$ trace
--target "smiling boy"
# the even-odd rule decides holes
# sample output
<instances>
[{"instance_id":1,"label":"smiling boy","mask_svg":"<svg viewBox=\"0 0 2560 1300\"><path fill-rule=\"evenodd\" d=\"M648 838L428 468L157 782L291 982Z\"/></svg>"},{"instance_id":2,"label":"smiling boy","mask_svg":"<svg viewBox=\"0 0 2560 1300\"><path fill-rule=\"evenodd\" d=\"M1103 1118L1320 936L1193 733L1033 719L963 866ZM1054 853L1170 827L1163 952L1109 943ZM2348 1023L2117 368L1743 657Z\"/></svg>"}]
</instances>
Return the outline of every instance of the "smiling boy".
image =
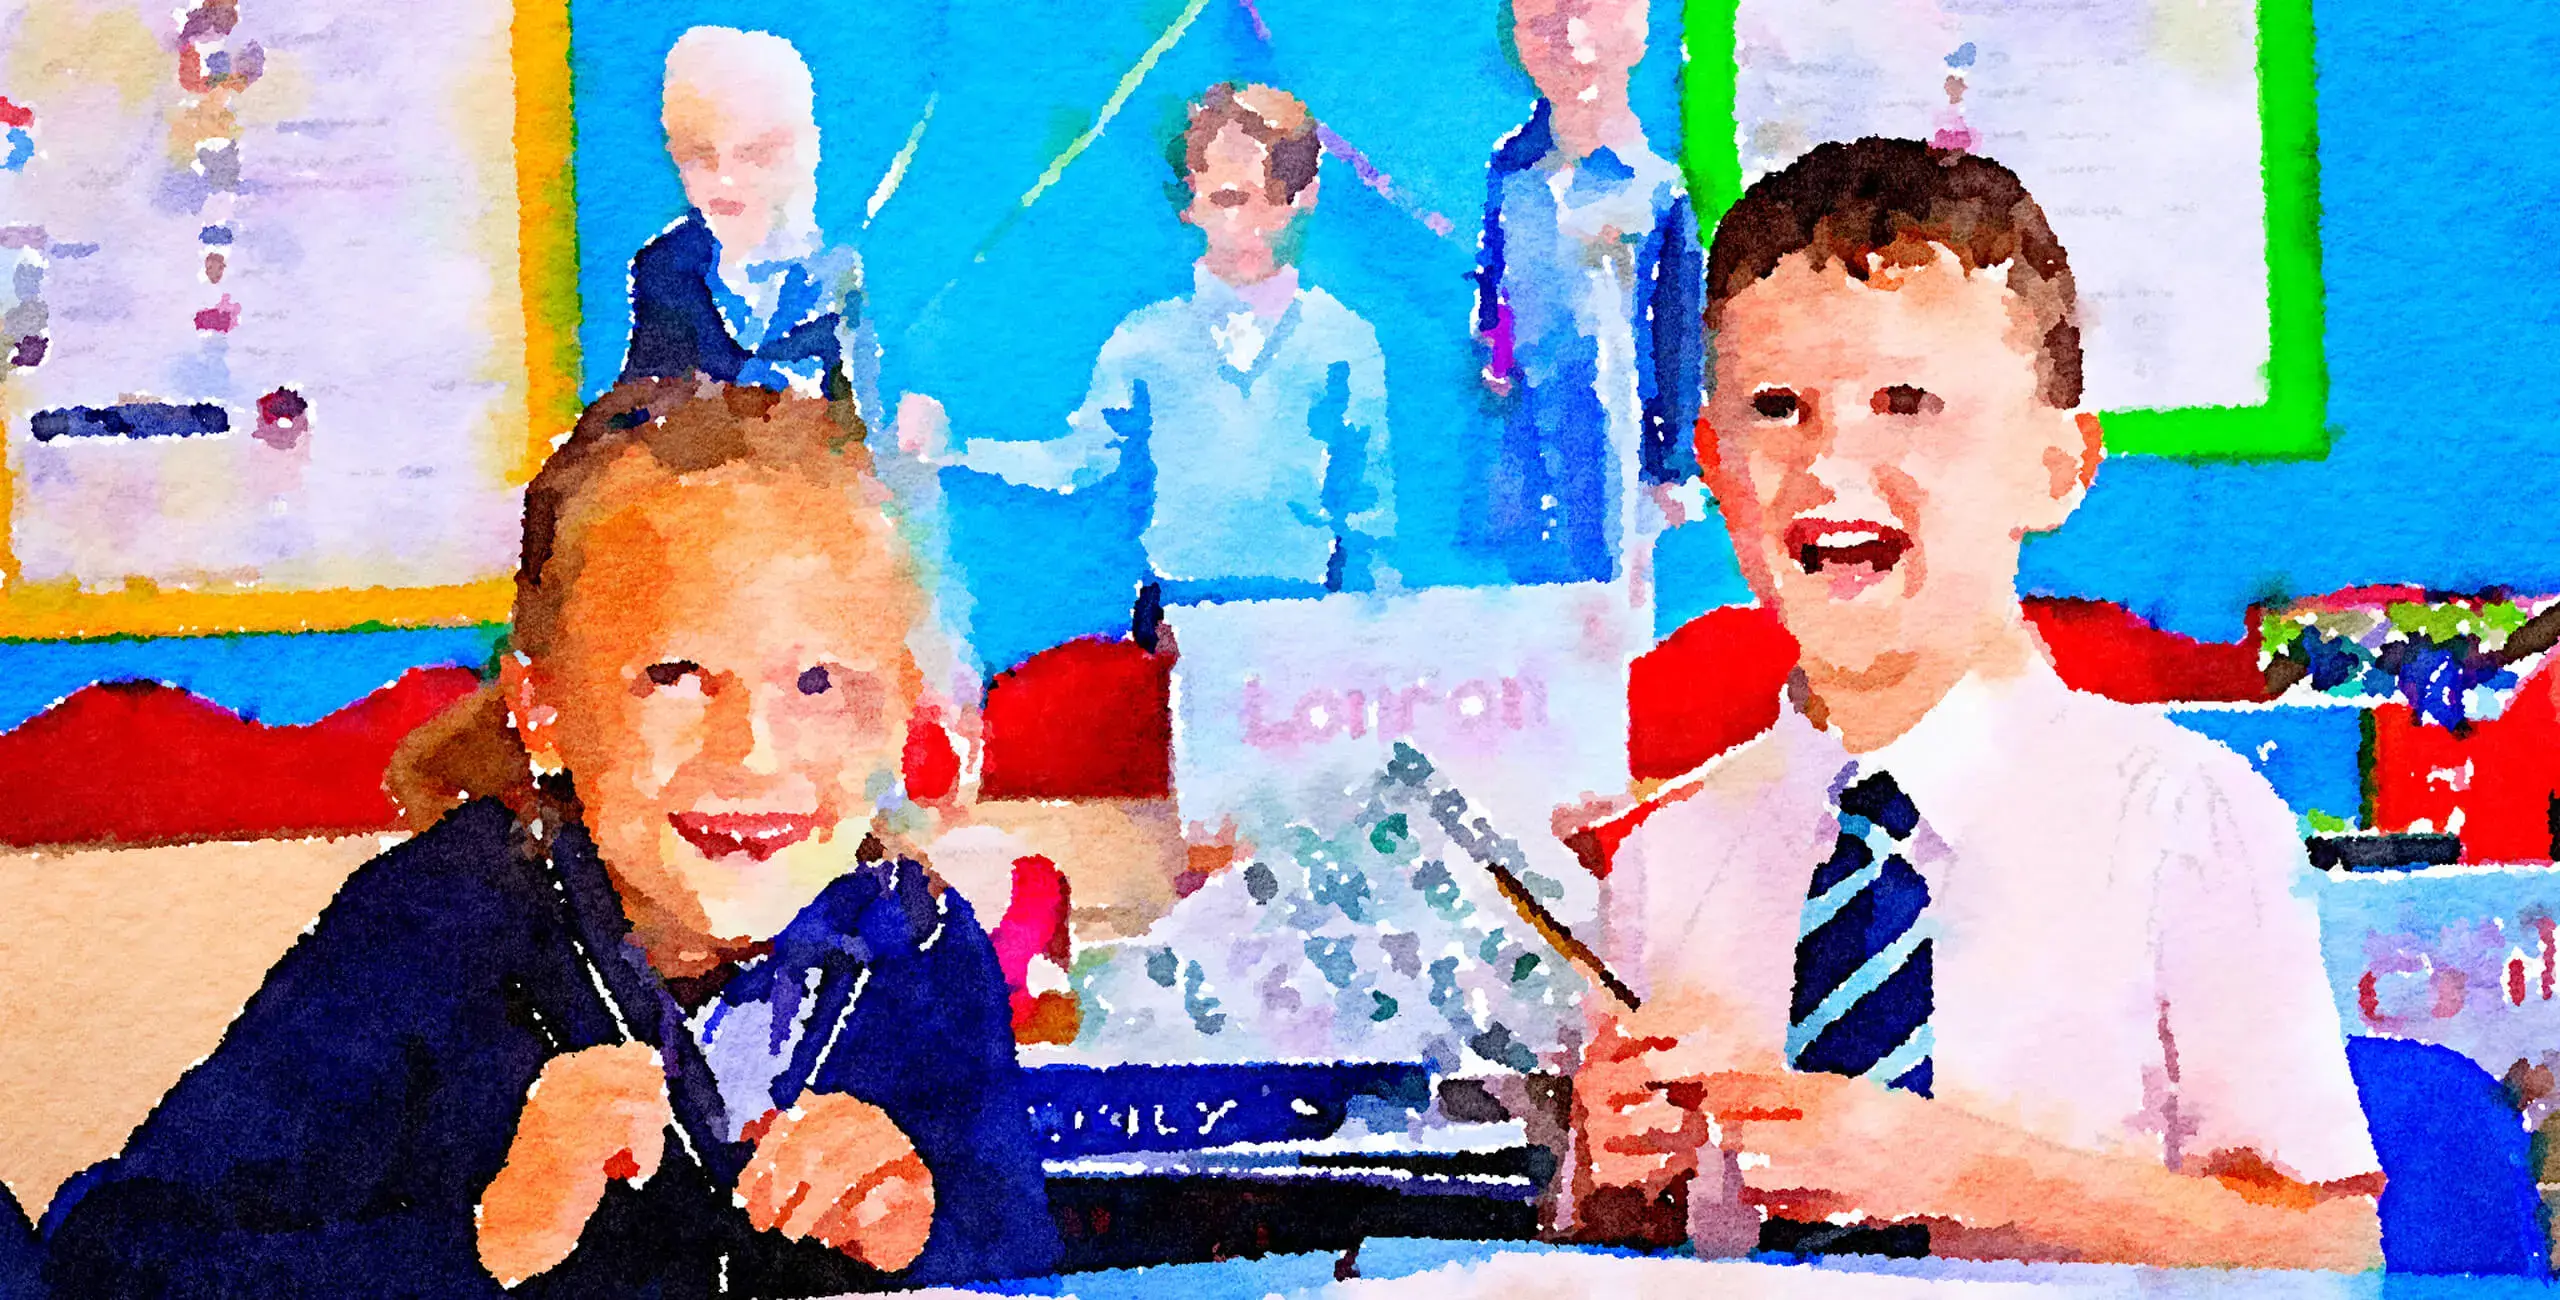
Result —
<instances>
[{"instance_id":1,"label":"smiling boy","mask_svg":"<svg viewBox=\"0 0 2560 1300\"><path fill-rule=\"evenodd\" d=\"M2015 589L2022 538L2060 526L2093 481L2101 450L2095 418L2079 410L2081 353L2068 257L2016 176L1992 161L1900 140L1828 144L1756 184L1722 221L1710 256L1706 316L1716 362L1697 449L1747 575L1802 649L1778 723L1637 809L1605 887L1611 959L1645 991L1642 1011L1602 1015L1576 1087L1585 1213L1655 1199L1707 1160L1692 1201L1757 1207L1764 1247L2359 1269L2378 1262L2374 1161L2319 958L2316 912L2294 886L2308 867L2289 812L2242 758L2151 713L2066 689L2022 615Z\"/></svg>"}]
</instances>

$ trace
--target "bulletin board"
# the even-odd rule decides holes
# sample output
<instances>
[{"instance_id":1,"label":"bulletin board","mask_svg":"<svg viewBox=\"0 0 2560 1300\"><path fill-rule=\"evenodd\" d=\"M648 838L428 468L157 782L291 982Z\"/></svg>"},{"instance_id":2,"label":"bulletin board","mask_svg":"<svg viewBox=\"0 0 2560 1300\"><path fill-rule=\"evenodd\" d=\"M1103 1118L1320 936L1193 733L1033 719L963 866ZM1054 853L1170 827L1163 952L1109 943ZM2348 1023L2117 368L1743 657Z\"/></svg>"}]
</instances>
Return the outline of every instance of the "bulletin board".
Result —
<instances>
[{"instance_id":1,"label":"bulletin board","mask_svg":"<svg viewBox=\"0 0 2560 1300\"><path fill-rule=\"evenodd\" d=\"M1711 223L1754 180L1823 141L1882 134L1959 145L2017 170L2070 252L2081 299L2089 403L2100 412L2109 452L2205 459L2317 458L2328 450L2311 0L2051 0L2031 6L1988 0L1691 0L1685 11L1689 61L1684 76L1685 160L1703 221Z\"/></svg>"},{"instance_id":2,"label":"bulletin board","mask_svg":"<svg viewBox=\"0 0 2560 1300\"><path fill-rule=\"evenodd\" d=\"M484 0L0 0L0 293L1 637L70 637L498 621L507 613L524 480L576 414L574 261L568 181L566 4Z\"/></svg>"}]
</instances>

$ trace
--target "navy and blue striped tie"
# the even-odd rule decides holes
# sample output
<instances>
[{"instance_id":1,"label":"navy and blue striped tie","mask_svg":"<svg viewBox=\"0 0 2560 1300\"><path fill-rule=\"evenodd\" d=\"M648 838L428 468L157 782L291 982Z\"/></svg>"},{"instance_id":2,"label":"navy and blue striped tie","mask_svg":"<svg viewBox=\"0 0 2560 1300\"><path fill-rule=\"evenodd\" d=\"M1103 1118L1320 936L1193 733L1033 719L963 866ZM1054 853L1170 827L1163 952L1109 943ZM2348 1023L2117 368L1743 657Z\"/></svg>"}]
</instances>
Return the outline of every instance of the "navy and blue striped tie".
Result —
<instances>
[{"instance_id":1,"label":"navy and blue striped tie","mask_svg":"<svg viewBox=\"0 0 2560 1300\"><path fill-rule=\"evenodd\" d=\"M1932 1094L1934 993L1928 887L1908 859L1907 846L1919 820L1917 809L1887 773L1879 771L1860 777L1839 793L1836 806L1840 830L1832 855L1814 871L1801 916L1787 1047L1788 1063L1797 1070L1865 1077L1925 1096Z\"/></svg>"}]
</instances>

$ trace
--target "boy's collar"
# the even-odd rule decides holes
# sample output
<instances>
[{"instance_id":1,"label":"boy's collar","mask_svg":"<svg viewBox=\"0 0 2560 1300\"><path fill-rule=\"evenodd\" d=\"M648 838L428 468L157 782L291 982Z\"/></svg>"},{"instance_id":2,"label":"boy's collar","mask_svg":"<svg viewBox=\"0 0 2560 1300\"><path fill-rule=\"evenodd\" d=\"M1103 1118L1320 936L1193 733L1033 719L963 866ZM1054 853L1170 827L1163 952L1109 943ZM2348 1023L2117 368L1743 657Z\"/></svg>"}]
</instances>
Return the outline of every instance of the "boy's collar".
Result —
<instances>
[{"instance_id":1,"label":"boy's collar","mask_svg":"<svg viewBox=\"0 0 2560 1300\"><path fill-rule=\"evenodd\" d=\"M1299 270L1294 264L1283 266L1271 276L1250 285L1236 286L1215 275L1202 263L1194 262L1194 301L1204 306L1231 312L1240 309L1250 309L1267 316L1276 316L1303 291Z\"/></svg>"},{"instance_id":2,"label":"boy's collar","mask_svg":"<svg viewBox=\"0 0 2560 1300\"><path fill-rule=\"evenodd\" d=\"M1497 146L1497 167L1506 162L1511 170L1542 164L1558 167L1573 166L1579 169L1593 169L1608 180L1633 180L1646 162L1658 159L1640 128L1626 138L1600 145L1588 155L1573 157L1555 135L1553 102L1542 96L1536 101L1530 118Z\"/></svg>"},{"instance_id":3,"label":"boy's collar","mask_svg":"<svg viewBox=\"0 0 2560 1300\"><path fill-rule=\"evenodd\" d=\"M828 249L823 229L812 220L795 220L791 224L774 229L757 248L748 250L739 265L811 261ZM714 265L725 263L726 246L720 239L706 214L695 208L689 210L689 221L701 228L712 244Z\"/></svg>"},{"instance_id":4,"label":"boy's collar","mask_svg":"<svg viewBox=\"0 0 2560 1300\"><path fill-rule=\"evenodd\" d=\"M1889 772L1927 818L1933 809L1957 807L2004 759L2017 721L2049 715L2069 690L2042 655L2036 653L2016 671L1993 675L1979 669L1962 677L1901 736L1865 754L1850 754L1836 732L1815 727L1797 704L1791 687L1778 726L1787 741L1801 752L1806 766L1841 772Z\"/></svg>"}]
</instances>

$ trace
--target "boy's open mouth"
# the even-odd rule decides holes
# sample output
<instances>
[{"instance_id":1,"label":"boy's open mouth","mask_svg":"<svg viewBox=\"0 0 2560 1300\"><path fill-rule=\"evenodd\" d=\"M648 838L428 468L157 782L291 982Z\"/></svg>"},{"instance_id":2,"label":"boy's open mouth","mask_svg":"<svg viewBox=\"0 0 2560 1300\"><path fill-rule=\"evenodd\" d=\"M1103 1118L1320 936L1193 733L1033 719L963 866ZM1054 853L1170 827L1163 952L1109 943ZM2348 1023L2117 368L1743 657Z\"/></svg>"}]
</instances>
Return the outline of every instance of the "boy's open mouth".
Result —
<instances>
[{"instance_id":1,"label":"boy's open mouth","mask_svg":"<svg viewBox=\"0 0 2560 1300\"><path fill-rule=\"evenodd\" d=\"M1888 524L1864 520L1798 519L1790 526L1786 535L1787 551L1808 575L1827 577L1851 589L1840 594L1849 595L1895 570L1914 545L1909 534Z\"/></svg>"},{"instance_id":2,"label":"boy's open mouth","mask_svg":"<svg viewBox=\"0 0 2560 1300\"><path fill-rule=\"evenodd\" d=\"M673 829L707 858L717 859L742 852L755 862L763 862L781 850L810 837L820 825L816 815L776 813L708 813L689 811L668 814Z\"/></svg>"}]
</instances>

